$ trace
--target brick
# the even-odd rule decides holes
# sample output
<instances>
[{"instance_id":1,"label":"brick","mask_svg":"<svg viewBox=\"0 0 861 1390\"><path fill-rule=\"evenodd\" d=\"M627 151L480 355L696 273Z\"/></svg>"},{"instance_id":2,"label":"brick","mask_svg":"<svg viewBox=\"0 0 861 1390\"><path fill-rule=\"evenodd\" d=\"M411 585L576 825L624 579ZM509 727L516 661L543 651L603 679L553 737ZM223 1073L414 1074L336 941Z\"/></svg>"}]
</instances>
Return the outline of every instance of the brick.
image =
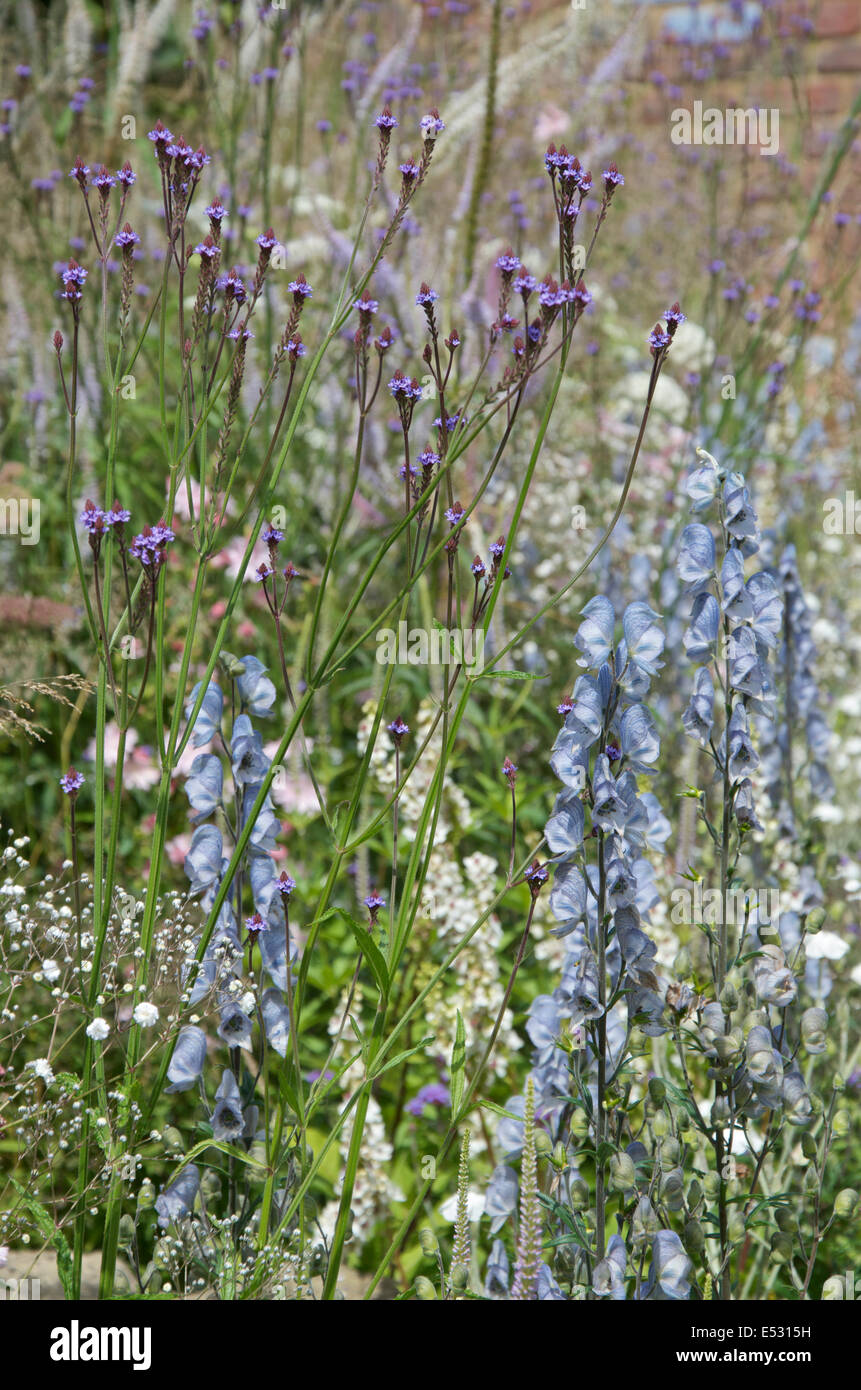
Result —
<instances>
[{"instance_id":1,"label":"brick","mask_svg":"<svg viewBox=\"0 0 861 1390\"><path fill-rule=\"evenodd\" d=\"M810 110L813 115L832 115L846 109L844 95L839 85L833 81L810 81L807 86L807 97Z\"/></svg>"},{"instance_id":2,"label":"brick","mask_svg":"<svg viewBox=\"0 0 861 1390\"><path fill-rule=\"evenodd\" d=\"M861 31L861 8L856 0L823 0L816 19L816 34L821 37L832 38L849 36Z\"/></svg>"},{"instance_id":3,"label":"brick","mask_svg":"<svg viewBox=\"0 0 861 1390\"><path fill-rule=\"evenodd\" d=\"M818 68L820 72L861 72L861 43L856 44L845 44L829 50L819 58Z\"/></svg>"}]
</instances>

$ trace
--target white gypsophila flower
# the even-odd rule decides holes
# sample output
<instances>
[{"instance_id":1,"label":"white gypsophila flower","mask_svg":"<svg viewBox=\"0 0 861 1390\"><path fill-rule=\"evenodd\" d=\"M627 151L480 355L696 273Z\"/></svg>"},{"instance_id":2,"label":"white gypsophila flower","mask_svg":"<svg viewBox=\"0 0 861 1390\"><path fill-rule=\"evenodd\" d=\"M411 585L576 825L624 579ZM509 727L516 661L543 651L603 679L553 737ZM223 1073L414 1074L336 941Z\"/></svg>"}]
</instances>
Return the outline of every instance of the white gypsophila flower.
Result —
<instances>
[{"instance_id":1,"label":"white gypsophila flower","mask_svg":"<svg viewBox=\"0 0 861 1390\"><path fill-rule=\"evenodd\" d=\"M154 1026L157 1022L159 1018L159 1011L158 1007L150 1003L142 1002L135 1007L133 1014L133 1020L142 1027L146 1028Z\"/></svg>"},{"instance_id":2,"label":"white gypsophila flower","mask_svg":"<svg viewBox=\"0 0 861 1390\"><path fill-rule=\"evenodd\" d=\"M45 979L50 983L56 980L61 975L61 968L57 961L53 959L43 961L42 968Z\"/></svg>"},{"instance_id":3,"label":"white gypsophila flower","mask_svg":"<svg viewBox=\"0 0 861 1390\"><path fill-rule=\"evenodd\" d=\"M96 1018L87 1026L86 1030L87 1036L96 1041L102 1041L110 1034L110 1028L107 1022L102 1018Z\"/></svg>"},{"instance_id":4,"label":"white gypsophila flower","mask_svg":"<svg viewBox=\"0 0 861 1390\"><path fill-rule=\"evenodd\" d=\"M54 1074L48 1059L40 1058L28 1062L27 1066L31 1068L38 1077L48 1085L54 1081Z\"/></svg>"}]
</instances>

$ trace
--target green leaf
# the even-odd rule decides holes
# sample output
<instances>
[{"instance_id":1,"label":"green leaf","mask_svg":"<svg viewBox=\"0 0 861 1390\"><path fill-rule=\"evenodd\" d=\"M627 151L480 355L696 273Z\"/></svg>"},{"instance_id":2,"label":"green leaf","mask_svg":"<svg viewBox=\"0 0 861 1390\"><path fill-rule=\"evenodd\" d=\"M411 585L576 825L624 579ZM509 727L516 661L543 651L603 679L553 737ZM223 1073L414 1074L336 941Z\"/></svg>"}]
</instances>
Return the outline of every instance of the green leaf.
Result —
<instances>
[{"instance_id":1,"label":"green leaf","mask_svg":"<svg viewBox=\"0 0 861 1390\"><path fill-rule=\"evenodd\" d=\"M484 672L470 678L475 680L488 679L507 679L523 681L536 681L549 679L549 673L542 674L506 669L492 670Z\"/></svg>"},{"instance_id":2,"label":"green leaf","mask_svg":"<svg viewBox=\"0 0 861 1390\"><path fill-rule=\"evenodd\" d=\"M488 1100L482 1100L480 1103L480 1108L485 1109L501 1117L517 1121L523 1123L523 1116L514 1113L495 1103Z\"/></svg>"},{"instance_id":3,"label":"green leaf","mask_svg":"<svg viewBox=\"0 0 861 1390\"><path fill-rule=\"evenodd\" d=\"M370 1075L375 1079L392 1070L404 1061L416 1054L423 1051L429 1044L435 1040L435 1035L430 1035L421 1040L418 1044L411 1048L400 1052L391 1059L383 1064L379 1069L375 1069Z\"/></svg>"},{"instance_id":4,"label":"green leaf","mask_svg":"<svg viewBox=\"0 0 861 1390\"><path fill-rule=\"evenodd\" d=\"M351 928L361 952L369 964L383 999L387 1000L390 987L387 966L382 953L364 924L357 922L343 909L338 908L334 911L343 918Z\"/></svg>"},{"instance_id":5,"label":"green leaf","mask_svg":"<svg viewBox=\"0 0 861 1390\"><path fill-rule=\"evenodd\" d=\"M56 1251L58 1274L66 1299L70 1300L73 1296L74 1272L74 1262L71 1249L63 1233L55 1224L49 1212L11 1176L9 1181L18 1193L40 1232Z\"/></svg>"},{"instance_id":6,"label":"green leaf","mask_svg":"<svg viewBox=\"0 0 861 1390\"><path fill-rule=\"evenodd\" d=\"M456 1016L456 1026L450 1070L450 1090L452 1115L456 1117L459 1111L465 1086L466 1044L466 1031L462 1016L458 1009Z\"/></svg>"}]
</instances>

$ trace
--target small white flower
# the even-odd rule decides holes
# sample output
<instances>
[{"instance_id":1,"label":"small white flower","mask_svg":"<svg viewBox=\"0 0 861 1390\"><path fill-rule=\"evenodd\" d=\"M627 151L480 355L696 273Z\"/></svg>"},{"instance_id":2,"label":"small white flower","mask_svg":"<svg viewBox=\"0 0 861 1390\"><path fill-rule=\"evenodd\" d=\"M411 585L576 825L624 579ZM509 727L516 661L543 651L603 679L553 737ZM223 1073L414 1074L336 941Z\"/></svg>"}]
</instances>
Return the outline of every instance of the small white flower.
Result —
<instances>
[{"instance_id":1,"label":"small white flower","mask_svg":"<svg viewBox=\"0 0 861 1390\"><path fill-rule=\"evenodd\" d=\"M95 1018L88 1026L86 1030L87 1036L96 1041L103 1041L109 1034L110 1028L107 1022L102 1018Z\"/></svg>"},{"instance_id":2,"label":"small white flower","mask_svg":"<svg viewBox=\"0 0 861 1390\"><path fill-rule=\"evenodd\" d=\"M485 1199L483 1194L468 1189L467 1198L467 1206L468 1218L469 1222L475 1222L483 1215L485 1208ZM439 1212L440 1216L445 1220L452 1223L457 1219L458 1195L456 1191L440 1205Z\"/></svg>"},{"instance_id":3,"label":"small white flower","mask_svg":"<svg viewBox=\"0 0 861 1390\"><path fill-rule=\"evenodd\" d=\"M28 1066L32 1068L36 1075L48 1085L54 1081L54 1074L50 1064L47 1059L36 1059L27 1063Z\"/></svg>"},{"instance_id":4,"label":"small white flower","mask_svg":"<svg viewBox=\"0 0 861 1390\"><path fill-rule=\"evenodd\" d=\"M57 961L51 959L43 961L43 973L46 980L51 983L60 977L61 969Z\"/></svg>"},{"instance_id":5,"label":"small white flower","mask_svg":"<svg viewBox=\"0 0 861 1390\"><path fill-rule=\"evenodd\" d=\"M150 1003L142 1002L135 1007L133 1014L134 1021L144 1028L152 1027L158 1021L159 1015L158 1007Z\"/></svg>"},{"instance_id":6,"label":"small white flower","mask_svg":"<svg viewBox=\"0 0 861 1390\"><path fill-rule=\"evenodd\" d=\"M849 944L834 932L824 931L805 943L806 952L808 959L819 959L840 960L849 950Z\"/></svg>"}]
</instances>

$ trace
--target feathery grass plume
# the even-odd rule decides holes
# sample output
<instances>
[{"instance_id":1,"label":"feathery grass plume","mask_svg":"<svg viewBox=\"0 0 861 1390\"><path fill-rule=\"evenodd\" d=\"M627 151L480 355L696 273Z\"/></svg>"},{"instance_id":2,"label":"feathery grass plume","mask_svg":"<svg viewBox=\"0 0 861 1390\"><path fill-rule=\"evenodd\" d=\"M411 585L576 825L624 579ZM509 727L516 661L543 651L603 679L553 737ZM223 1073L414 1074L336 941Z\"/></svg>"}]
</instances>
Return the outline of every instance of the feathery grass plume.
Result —
<instances>
[{"instance_id":1,"label":"feathery grass plume","mask_svg":"<svg viewBox=\"0 0 861 1390\"><path fill-rule=\"evenodd\" d=\"M0 736L11 739L19 732L26 739L44 742L42 735L46 727L33 719L34 709L28 698L14 692L20 687L30 695L44 695L54 702L74 709L73 702L67 698L67 692L90 691L93 684L75 672L38 681L34 679L11 682L0 686Z\"/></svg>"},{"instance_id":2,"label":"feathery grass plume","mask_svg":"<svg viewBox=\"0 0 861 1390\"><path fill-rule=\"evenodd\" d=\"M511 1295L511 1300L526 1301L535 1299L541 1256L542 1231L537 1176L537 1158L535 1138L534 1083L531 1075L527 1082L525 1094L524 1135L520 1193L520 1222L517 1244L517 1257Z\"/></svg>"},{"instance_id":3,"label":"feathery grass plume","mask_svg":"<svg viewBox=\"0 0 861 1390\"><path fill-rule=\"evenodd\" d=\"M469 1161L470 1131L467 1127L464 1132L460 1149L457 1190L457 1206L454 1239L450 1269L450 1280L453 1285L456 1269L468 1270L471 1255L469 1213Z\"/></svg>"}]
</instances>

